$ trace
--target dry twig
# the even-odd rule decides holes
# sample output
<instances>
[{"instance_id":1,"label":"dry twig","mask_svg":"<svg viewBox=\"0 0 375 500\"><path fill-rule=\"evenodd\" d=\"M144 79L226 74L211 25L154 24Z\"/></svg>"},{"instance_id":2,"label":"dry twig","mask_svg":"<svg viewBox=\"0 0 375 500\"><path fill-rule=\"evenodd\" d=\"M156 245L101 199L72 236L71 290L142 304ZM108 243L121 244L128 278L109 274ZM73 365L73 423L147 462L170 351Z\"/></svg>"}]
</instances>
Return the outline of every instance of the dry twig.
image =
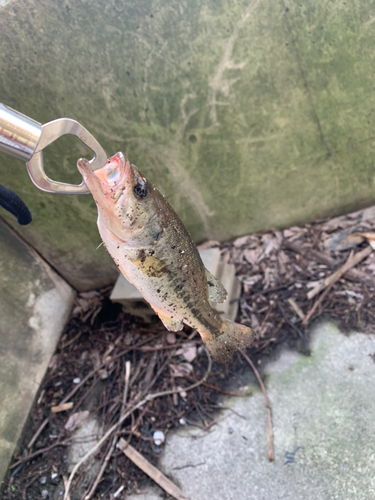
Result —
<instances>
[{"instance_id":1,"label":"dry twig","mask_svg":"<svg viewBox=\"0 0 375 500\"><path fill-rule=\"evenodd\" d=\"M122 438L119 441L118 446L123 453L145 473L162 488L170 495L177 500L187 500L182 491L154 466L142 455L138 452L129 444Z\"/></svg>"},{"instance_id":2,"label":"dry twig","mask_svg":"<svg viewBox=\"0 0 375 500\"><path fill-rule=\"evenodd\" d=\"M303 325L307 326L312 316L317 308L328 294L333 286L346 272L357 264L362 260L372 253L373 250L371 246L367 246L363 251L358 252L354 255L350 254L350 255L347 261L340 269L330 276L330 281L327 287L323 293L314 304L303 320Z\"/></svg>"},{"instance_id":3,"label":"dry twig","mask_svg":"<svg viewBox=\"0 0 375 500\"><path fill-rule=\"evenodd\" d=\"M294 311L299 317L302 321L304 320L305 316L302 310L301 309L294 300L293 298L288 298L287 301Z\"/></svg>"},{"instance_id":4,"label":"dry twig","mask_svg":"<svg viewBox=\"0 0 375 500\"><path fill-rule=\"evenodd\" d=\"M350 269L367 257L372 253L372 247L368 246L363 250L357 253L353 256L351 255L345 264L341 267L334 273L328 277L320 284L316 287L311 290L307 295L307 297L309 300L315 296L328 286L335 283L337 281Z\"/></svg>"},{"instance_id":5,"label":"dry twig","mask_svg":"<svg viewBox=\"0 0 375 500\"><path fill-rule=\"evenodd\" d=\"M252 369L259 383L265 399L265 404L267 412L268 426L268 448L269 452L268 455L269 461L274 461L274 455L273 434L272 417L271 408L267 393L264 385L259 373L254 364L251 360L242 349L241 354L248 363Z\"/></svg>"}]
</instances>

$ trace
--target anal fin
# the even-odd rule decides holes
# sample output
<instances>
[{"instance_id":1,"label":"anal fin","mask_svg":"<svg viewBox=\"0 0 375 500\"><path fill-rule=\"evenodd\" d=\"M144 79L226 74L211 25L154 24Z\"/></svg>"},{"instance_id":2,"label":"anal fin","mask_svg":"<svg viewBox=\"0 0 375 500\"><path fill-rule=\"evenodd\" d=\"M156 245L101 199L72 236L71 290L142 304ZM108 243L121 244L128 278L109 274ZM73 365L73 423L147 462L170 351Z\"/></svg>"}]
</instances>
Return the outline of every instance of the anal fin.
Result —
<instances>
[{"instance_id":1,"label":"anal fin","mask_svg":"<svg viewBox=\"0 0 375 500\"><path fill-rule=\"evenodd\" d=\"M209 296L209 300L216 303L221 303L225 301L227 296L227 292L221 282L211 273L206 269L205 269L208 287Z\"/></svg>"},{"instance_id":2,"label":"anal fin","mask_svg":"<svg viewBox=\"0 0 375 500\"><path fill-rule=\"evenodd\" d=\"M162 313L156 310L155 310L166 329L173 332L177 332L182 330L184 325L183 324L180 320L173 318Z\"/></svg>"}]
</instances>

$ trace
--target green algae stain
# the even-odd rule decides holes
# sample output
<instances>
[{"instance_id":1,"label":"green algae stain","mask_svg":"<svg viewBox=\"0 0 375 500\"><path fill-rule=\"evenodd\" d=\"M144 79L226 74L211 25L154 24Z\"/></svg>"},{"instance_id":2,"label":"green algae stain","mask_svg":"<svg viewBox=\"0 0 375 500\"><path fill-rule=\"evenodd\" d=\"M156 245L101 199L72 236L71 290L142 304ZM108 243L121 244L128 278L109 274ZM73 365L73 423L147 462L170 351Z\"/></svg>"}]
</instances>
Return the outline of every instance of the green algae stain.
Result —
<instances>
[{"instance_id":1,"label":"green algae stain","mask_svg":"<svg viewBox=\"0 0 375 500\"><path fill-rule=\"evenodd\" d=\"M44 123L62 116L76 118L97 137L110 156L121 149L167 197L197 241L209 238L225 239L271 227L281 227L374 202L374 151L375 99L371 70L375 56L371 50L375 24L368 24L368 5L362 0L352 8L344 2L328 3L319 0L311 4L286 1L288 24L282 3L198 0L165 3L123 0L95 1L77 1L65 8L63 4L42 0L33 6L30 17L27 0L14 0L0 11L0 51L13 56L1 59L2 101ZM95 250L100 242L96 226L96 209L90 197L62 197L40 193L31 185L21 164L0 157L1 182L19 193L34 213L34 222L29 228L16 228L70 282L79 289L87 289L113 282L116 275L115 267L103 249ZM75 162L85 152L81 145L62 140L49 151L47 170L52 178L79 183Z\"/></svg>"}]
</instances>

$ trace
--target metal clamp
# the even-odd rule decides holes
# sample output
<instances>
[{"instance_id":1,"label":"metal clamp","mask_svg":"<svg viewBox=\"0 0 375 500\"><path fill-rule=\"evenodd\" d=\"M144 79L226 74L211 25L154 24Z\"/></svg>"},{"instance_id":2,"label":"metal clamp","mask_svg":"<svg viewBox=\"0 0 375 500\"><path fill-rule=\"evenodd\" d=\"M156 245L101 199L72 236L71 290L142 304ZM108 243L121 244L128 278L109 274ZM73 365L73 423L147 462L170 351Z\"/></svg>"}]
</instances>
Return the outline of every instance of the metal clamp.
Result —
<instances>
[{"instance_id":1,"label":"metal clamp","mask_svg":"<svg viewBox=\"0 0 375 500\"><path fill-rule=\"evenodd\" d=\"M104 166L107 160L107 155L96 139L77 121L67 118L61 118L43 125L12 109L0 103L0 151L26 162L27 168L31 179L35 186L46 192L68 194L87 194L89 191L83 181L80 185L70 184L54 181L47 176L44 169L43 156L43 149L60 137L67 134L74 135L79 139L94 153L94 157L89 162L91 170L95 170Z\"/></svg>"}]
</instances>

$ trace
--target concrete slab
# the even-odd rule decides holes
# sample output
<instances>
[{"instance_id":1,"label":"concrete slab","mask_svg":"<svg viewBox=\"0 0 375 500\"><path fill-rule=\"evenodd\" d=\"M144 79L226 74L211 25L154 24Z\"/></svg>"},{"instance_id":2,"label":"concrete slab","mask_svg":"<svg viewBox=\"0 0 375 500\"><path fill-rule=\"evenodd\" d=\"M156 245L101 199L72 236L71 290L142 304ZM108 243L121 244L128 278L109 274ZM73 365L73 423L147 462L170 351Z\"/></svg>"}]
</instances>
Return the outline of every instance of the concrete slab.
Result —
<instances>
[{"instance_id":1,"label":"concrete slab","mask_svg":"<svg viewBox=\"0 0 375 500\"><path fill-rule=\"evenodd\" d=\"M219 425L206 434L191 428L184 428L168 436L165 450L159 468L175 481L190 500L205 500L209 498L221 500L276 500L280 499L307 500L366 500L375 498L375 361L375 337L356 332L348 336L341 334L333 324L325 323L316 328L312 336L312 355L308 357L285 350L276 361L266 367L268 393L273 410L275 462L269 463L267 456L267 423L263 397L256 385L252 389L254 394L247 399L227 399L224 404L237 412L224 411ZM156 499L154 493L143 500ZM138 500L136 494L128 500Z\"/></svg>"},{"instance_id":2,"label":"concrete slab","mask_svg":"<svg viewBox=\"0 0 375 500\"><path fill-rule=\"evenodd\" d=\"M4 479L11 456L14 452L35 396L71 310L75 293L54 271L8 227L0 221L0 402L0 480Z\"/></svg>"}]
</instances>

